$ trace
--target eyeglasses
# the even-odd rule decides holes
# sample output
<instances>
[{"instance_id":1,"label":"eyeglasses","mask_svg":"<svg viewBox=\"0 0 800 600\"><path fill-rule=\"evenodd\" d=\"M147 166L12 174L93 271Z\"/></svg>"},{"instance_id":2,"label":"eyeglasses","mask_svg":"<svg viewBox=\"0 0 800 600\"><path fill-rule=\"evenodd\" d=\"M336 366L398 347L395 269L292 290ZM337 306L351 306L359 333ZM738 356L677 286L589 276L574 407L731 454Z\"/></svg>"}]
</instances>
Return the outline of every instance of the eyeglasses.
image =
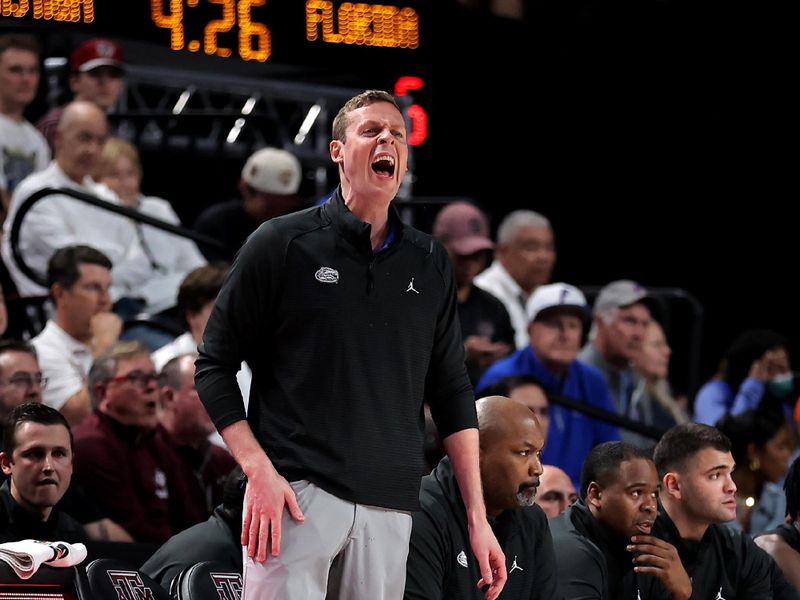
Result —
<instances>
[{"instance_id":1,"label":"eyeglasses","mask_svg":"<svg viewBox=\"0 0 800 600\"><path fill-rule=\"evenodd\" d=\"M107 380L109 382L120 382L118 383L127 382L136 385L143 389L147 387L152 382L156 382L158 379L158 375L153 372L146 373L141 371L136 370L124 375L113 377Z\"/></svg>"},{"instance_id":2,"label":"eyeglasses","mask_svg":"<svg viewBox=\"0 0 800 600\"><path fill-rule=\"evenodd\" d=\"M43 390L46 386L47 382L47 378L43 377L41 373L38 373L33 375L26 373L22 374L13 375L9 380L0 380L0 384L5 385L12 385L21 389L27 389L34 386L40 386Z\"/></svg>"}]
</instances>

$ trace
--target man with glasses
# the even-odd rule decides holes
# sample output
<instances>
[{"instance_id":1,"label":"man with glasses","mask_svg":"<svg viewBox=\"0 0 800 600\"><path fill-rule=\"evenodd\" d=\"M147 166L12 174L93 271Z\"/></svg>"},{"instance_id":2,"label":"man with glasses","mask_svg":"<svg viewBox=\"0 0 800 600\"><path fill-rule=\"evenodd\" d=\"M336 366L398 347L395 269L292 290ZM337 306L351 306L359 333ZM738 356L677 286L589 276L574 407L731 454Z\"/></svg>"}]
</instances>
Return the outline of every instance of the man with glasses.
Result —
<instances>
[{"instance_id":1,"label":"man with glasses","mask_svg":"<svg viewBox=\"0 0 800 600\"><path fill-rule=\"evenodd\" d=\"M79 45L71 54L69 85L74 96L73 100L91 101L107 114L114 106L122 93L124 83L124 61L122 49L116 42L106 39L92 38ZM56 131L65 107L59 106L52 109L37 122L36 126L53 150Z\"/></svg>"},{"instance_id":2,"label":"man with glasses","mask_svg":"<svg viewBox=\"0 0 800 600\"><path fill-rule=\"evenodd\" d=\"M29 344L13 340L2 340L0 344L0 419L4 418L15 407L26 402L42 402L42 390L46 385L47 381L39 367L35 351Z\"/></svg>"},{"instance_id":3,"label":"man with glasses","mask_svg":"<svg viewBox=\"0 0 800 600\"><path fill-rule=\"evenodd\" d=\"M47 381L40 370L35 351L31 345L14 340L1 340L0 345L0 421L3 421L10 412L19 405L30 402L42 403L42 390L46 385ZM0 449L3 442L2 429L0 429Z\"/></svg>"},{"instance_id":4,"label":"man with glasses","mask_svg":"<svg viewBox=\"0 0 800 600\"><path fill-rule=\"evenodd\" d=\"M147 348L139 342L118 342L95 360L90 371L88 384L94 410L74 431L76 452L75 477L115 522L119 523L136 541L162 543L177 532L205 519L208 515L203 497L191 493L194 474L181 461L167 436L157 435L159 406L157 375Z\"/></svg>"}]
</instances>

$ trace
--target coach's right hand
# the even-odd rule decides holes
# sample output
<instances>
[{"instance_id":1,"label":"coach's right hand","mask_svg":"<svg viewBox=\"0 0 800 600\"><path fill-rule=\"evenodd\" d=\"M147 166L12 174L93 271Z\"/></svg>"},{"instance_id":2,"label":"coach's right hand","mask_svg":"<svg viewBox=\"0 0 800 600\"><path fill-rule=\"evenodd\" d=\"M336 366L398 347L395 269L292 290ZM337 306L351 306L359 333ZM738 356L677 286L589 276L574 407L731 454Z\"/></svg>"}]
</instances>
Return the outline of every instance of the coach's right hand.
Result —
<instances>
[{"instance_id":1,"label":"coach's right hand","mask_svg":"<svg viewBox=\"0 0 800 600\"><path fill-rule=\"evenodd\" d=\"M266 560L268 544L271 549L271 556L276 556L280 553L281 533L281 524L284 506L288 509L290 516L296 521L302 523L305 518L297 502L294 492L286 479L279 474L267 459L266 464L259 468L252 469L252 474L246 472L248 479L243 508L244 514L241 543L247 546L248 557L262 563Z\"/></svg>"}]
</instances>

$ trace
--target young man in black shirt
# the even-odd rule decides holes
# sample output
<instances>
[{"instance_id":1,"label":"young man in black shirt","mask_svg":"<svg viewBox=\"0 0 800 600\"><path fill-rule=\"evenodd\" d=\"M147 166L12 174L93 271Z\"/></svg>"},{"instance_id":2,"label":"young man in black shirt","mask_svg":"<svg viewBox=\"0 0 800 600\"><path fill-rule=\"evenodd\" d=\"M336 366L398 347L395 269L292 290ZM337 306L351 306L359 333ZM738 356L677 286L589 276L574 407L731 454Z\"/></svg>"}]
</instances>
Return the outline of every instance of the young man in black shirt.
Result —
<instances>
[{"instance_id":1,"label":"young man in black shirt","mask_svg":"<svg viewBox=\"0 0 800 600\"><path fill-rule=\"evenodd\" d=\"M0 467L8 479L0 488L0 543L30 539L72 542L86 542L86 536L80 524L68 515L53 508L68 489L72 473L73 444L72 435L68 423L61 413L41 403L25 403L14 408L6 417L3 427L3 448L0 454Z\"/></svg>"},{"instance_id":2,"label":"young man in black shirt","mask_svg":"<svg viewBox=\"0 0 800 600\"><path fill-rule=\"evenodd\" d=\"M724 525L736 517L736 486L731 476L735 465L730 451L731 445L727 437L715 428L694 422L672 427L655 447L654 458L662 483L661 510L652 534L676 546L685 570L691 578L693 598L746 599L800 598L787 582L775 562L748 537Z\"/></svg>"}]
</instances>

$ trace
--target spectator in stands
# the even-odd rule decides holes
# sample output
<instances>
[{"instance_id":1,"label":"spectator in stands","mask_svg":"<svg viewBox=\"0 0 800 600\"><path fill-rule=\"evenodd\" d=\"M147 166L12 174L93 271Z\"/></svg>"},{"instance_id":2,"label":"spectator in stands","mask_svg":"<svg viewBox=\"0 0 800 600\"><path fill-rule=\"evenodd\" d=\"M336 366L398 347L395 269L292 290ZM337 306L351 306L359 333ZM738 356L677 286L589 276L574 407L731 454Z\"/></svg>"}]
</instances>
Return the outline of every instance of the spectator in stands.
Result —
<instances>
[{"instance_id":1,"label":"spectator in stands","mask_svg":"<svg viewBox=\"0 0 800 600\"><path fill-rule=\"evenodd\" d=\"M56 250L66 246L85 243L90 239L93 246L105 254L114 264L115 289L112 293L115 299L126 295L130 282L140 282L148 266L147 260L139 246L135 230L127 219L79 201L66 195L55 194L35 204L27 214L20 229L19 249L27 265L35 272L44 276L49 259ZM13 257L10 246L10 226L21 203L34 193L45 188L66 188L94 195L109 202L118 203L117 197L109 190L96 185L90 176L107 136L107 126L105 114L90 102L73 102L66 107L57 130L54 159L48 167L27 177L18 185L13 194L2 241L2 256L21 296L46 295L47 289L23 273Z\"/></svg>"},{"instance_id":2,"label":"spectator in stands","mask_svg":"<svg viewBox=\"0 0 800 600\"><path fill-rule=\"evenodd\" d=\"M2 340L0 344L0 420L4 418L12 409L21 404L42 401L42 389L46 386L47 380L43 376L39 366L34 348L29 344L12 340ZM2 446L2 439L0 439L0 446Z\"/></svg>"},{"instance_id":3,"label":"spectator in stands","mask_svg":"<svg viewBox=\"0 0 800 600\"><path fill-rule=\"evenodd\" d=\"M55 317L48 321L44 330L30 342L36 348L41 368L49 383L43 394L44 403L61 411L70 423L77 424L91 412L87 379L93 359L104 352L118 340L123 322L112 312L109 291L111 280L111 263L104 254L88 246L70 246L58 250L51 258L48 267L48 280L55 305Z\"/></svg>"},{"instance_id":4,"label":"spectator in stands","mask_svg":"<svg viewBox=\"0 0 800 600\"><path fill-rule=\"evenodd\" d=\"M549 396L559 395L613 413L614 409L602 374L596 369L576 360L587 315L586 301L582 292L573 286L563 283L556 283L537 287L528 304L530 344L497 362L486 371L477 388L479 393L506 377L517 375L532 376L542 383ZM552 403L550 407L550 426L547 445L543 454L543 462L558 466L567 472L577 487L584 458L593 447L599 443L620 438L616 427Z\"/></svg>"},{"instance_id":5,"label":"spectator in stands","mask_svg":"<svg viewBox=\"0 0 800 600\"><path fill-rule=\"evenodd\" d=\"M549 220L539 213L528 210L517 210L505 217L498 228L497 243L494 262L487 270L477 276L474 281L475 285L492 294L504 303L515 331L516 349L524 349L528 344L528 322L525 305L531 295L538 286L549 283L556 259L554 236Z\"/></svg>"},{"instance_id":6,"label":"spectator in stands","mask_svg":"<svg viewBox=\"0 0 800 600\"><path fill-rule=\"evenodd\" d=\"M154 352L152 358L157 370L161 371L166 363L173 358L183 354L192 353L196 355L198 346L202 340L202 336L215 301L229 268L218 264L208 264L195 269L188 274L181 284L178 293L178 308L188 326L188 331ZM246 363L242 362L237 379L243 399L248 402L252 375ZM220 446L225 444L215 429L211 439Z\"/></svg>"},{"instance_id":7,"label":"spectator in stands","mask_svg":"<svg viewBox=\"0 0 800 600\"><path fill-rule=\"evenodd\" d=\"M0 34L0 202L0 221L8 208L10 196L17 184L31 173L45 168L50 161L50 150L42 135L24 118L24 110L34 99L38 90L40 69L39 64L39 45L35 38L29 35L14 33Z\"/></svg>"},{"instance_id":8,"label":"spectator in stands","mask_svg":"<svg viewBox=\"0 0 800 600\"><path fill-rule=\"evenodd\" d=\"M475 286L472 280L485 268L488 258L488 253L494 246L489 237L488 221L481 211L470 203L461 201L449 204L440 210L433 225L433 234L446 248L453 264L457 289L458 313L464 345L468 372L473 385L477 383L484 370L491 364L510 353L514 346L514 332L506 310L501 302L491 294Z\"/></svg>"},{"instance_id":9,"label":"spectator in stands","mask_svg":"<svg viewBox=\"0 0 800 600\"><path fill-rule=\"evenodd\" d=\"M483 392L484 394L505 396L523 403L534 413L546 443L550 426L550 416L549 400L545 389L541 382L534 377L525 375L505 377Z\"/></svg>"},{"instance_id":10,"label":"spectator in stands","mask_svg":"<svg viewBox=\"0 0 800 600\"><path fill-rule=\"evenodd\" d=\"M125 67L122 49L117 43L108 39L94 38L82 42L72 53L69 64L70 68L69 85L73 95L73 100L90 102L98 106L104 113L108 113L117 102L123 90L124 68ZM46 139L52 149L55 149L55 142L59 125L66 107L60 106L52 109L37 122L36 126Z\"/></svg>"},{"instance_id":11,"label":"spectator in stands","mask_svg":"<svg viewBox=\"0 0 800 600\"><path fill-rule=\"evenodd\" d=\"M42 390L47 382L40 371L35 351L31 345L13 340L0 341L0 422L18 405L31 402L42 403ZM59 510L66 512L81 524L89 538L94 540L131 541L130 537L115 523L108 518L92 499L87 497L81 486L72 480L58 505ZM0 427L0 449L3 443L3 429ZM0 474L0 481L4 480L4 476Z\"/></svg>"},{"instance_id":12,"label":"spectator in stands","mask_svg":"<svg viewBox=\"0 0 800 600\"><path fill-rule=\"evenodd\" d=\"M646 406L651 402L656 404L667 413L653 420L653 425L666 430L677 424L687 423L689 419L686 409L687 400L685 396L680 399L674 397L668 380L670 356L672 352L662 327L657 321L651 320L645 332L640 350L636 355L633 361L633 365L641 380L634 392L634 398L643 395L647 395L651 398L649 402L645 400L640 403ZM636 405L638 401L634 400L632 404Z\"/></svg>"},{"instance_id":13,"label":"spectator in stands","mask_svg":"<svg viewBox=\"0 0 800 600\"><path fill-rule=\"evenodd\" d=\"M508 561L509 579L503 591L503 599L554 599L556 588L556 567L546 515L534 503L542 470L540 456L544 441L534 415L521 403L499 395L478 400L477 407L479 425L481 478L487 513ZM478 565L465 543L468 538L469 517L462 502L451 462L446 456L431 474L423 478L420 493L421 511L413 513L413 524L408 557L405 600L483 599Z\"/></svg>"},{"instance_id":14,"label":"spectator in stands","mask_svg":"<svg viewBox=\"0 0 800 600\"><path fill-rule=\"evenodd\" d=\"M94 412L75 428L76 465L75 477L108 514L138 542L164 542L172 535L206 518L208 514L204 499L190 490L196 489L194 476L177 455L173 447L157 434L158 418L158 397L157 376L147 349L139 342L118 342L94 361L88 378Z\"/></svg>"},{"instance_id":15,"label":"spectator in stands","mask_svg":"<svg viewBox=\"0 0 800 600\"><path fill-rule=\"evenodd\" d=\"M570 477L561 469L553 465L543 465L543 473L540 477L540 483L537 495L536 502L550 519L562 513L577 500L578 495Z\"/></svg>"},{"instance_id":16,"label":"spectator in stands","mask_svg":"<svg viewBox=\"0 0 800 600\"><path fill-rule=\"evenodd\" d=\"M198 490L192 493L200 495L205 499L208 512L212 511L222 500L222 491L224 480L236 464L228 451L209 441L209 435L216 430L196 391L194 380L194 364L196 353L179 355L167 362L161 371L161 402L160 421L164 431L168 434L166 441L174 443L179 456L195 475Z\"/></svg>"},{"instance_id":17,"label":"spectator in stands","mask_svg":"<svg viewBox=\"0 0 800 600\"><path fill-rule=\"evenodd\" d=\"M48 260L57 249L89 240L112 261L114 268L111 292L115 312L128 321L138 317L141 312L166 318L162 311L174 306L178 286L185 273L162 269L161 263L153 262L139 239L140 232L131 220L61 194L56 194L34 205L26 217L20 230L19 249L26 263L34 272L43 273ZM112 204L122 202L111 189L94 181L90 175L97 165L107 136L106 116L93 104L88 102L72 102L65 110L57 132L55 159L48 168L27 178L15 189L5 230L10 231L10 224L23 201L32 194L43 189L64 187L93 195ZM13 256L7 235L2 241L3 256L20 293L24 296L44 294L46 289L23 273ZM169 342L173 336L156 326L141 326L134 330L125 330L126 338L142 339L155 349ZM178 265L161 258L163 263L177 270Z\"/></svg>"},{"instance_id":18,"label":"spectator in stands","mask_svg":"<svg viewBox=\"0 0 800 600\"><path fill-rule=\"evenodd\" d=\"M177 356L188 353L196 353L216 298L221 288L228 269L218 264L209 264L195 269L188 274L182 282L178 290L177 305L188 326L188 331L153 353L152 358L157 370L161 370L168 361Z\"/></svg>"},{"instance_id":19,"label":"spectator in stands","mask_svg":"<svg viewBox=\"0 0 800 600\"><path fill-rule=\"evenodd\" d=\"M800 459L796 459L792 464L787 474L784 485L786 508L786 520L770 531L755 538L755 543L769 554L776 562L795 589L800 592L800 524L800 470Z\"/></svg>"},{"instance_id":20,"label":"spectator in stands","mask_svg":"<svg viewBox=\"0 0 800 600\"><path fill-rule=\"evenodd\" d=\"M735 496L737 503L736 520L727 524L741 530L752 537L778 526L784 519L786 511L785 497L780 485L785 475L794 447L794 437L782 411L774 409L748 410L737 415L726 415L716 425L731 441L731 453L737 466L732 476L737 488Z\"/></svg>"},{"instance_id":21,"label":"spectator in stands","mask_svg":"<svg viewBox=\"0 0 800 600\"><path fill-rule=\"evenodd\" d=\"M141 309L153 313L158 313L176 305L176 293L181 282L190 271L206 263L194 242L134 221L138 240L150 266L150 273L137 285L136 294L143 298ZM152 196L145 196L141 193L140 186L143 174L138 152L134 146L125 140L111 137L106 141L93 172L93 177L97 182L105 185L115 193L122 205L175 225L180 225L180 221L168 201ZM128 296L134 296L132 289Z\"/></svg>"},{"instance_id":22,"label":"spectator in stands","mask_svg":"<svg viewBox=\"0 0 800 600\"><path fill-rule=\"evenodd\" d=\"M243 555L241 543L242 511L246 482L240 467L235 467L227 477L225 481L222 504L216 507L209 519L173 536L150 557L139 569L161 584L165 589L169 589L172 581L179 573L190 566L203 561L213 561L224 565L232 571L242 573Z\"/></svg>"},{"instance_id":23,"label":"spectator in stands","mask_svg":"<svg viewBox=\"0 0 800 600\"><path fill-rule=\"evenodd\" d=\"M689 423L673 427L664 435L655 448L654 458L661 480L661 509L652 534L674 545L691 580L693 598L797 598L796 592L784 594L787 584L780 571L766 553L756 546L750 537L723 525L736 517L736 485L731 475L735 466L728 438L718 430L703 424Z\"/></svg>"},{"instance_id":24,"label":"spectator in stands","mask_svg":"<svg viewBox=\"0 0 800 600\"><path fill-rule=\"evenodd\" d=\"M74 542L86 542L86 535L81 525L68 515L54 508L66 491L71 481L73 466L73 440L69 425L60 412L36 402L30 402L14 407L3 422L3 448L0 454L0 468L9 479L0 487L0 543L28 539Z\"/></svg>"},{"instance_id":25,"label":"spectator in stands","mask_svg":"<svg viewBox=\"0 0 800 600\"><path fill-rule=\"evenodd\" d=\"M793 377L785 338L777 333L763 329L752 329L741 334L726 351L714 377L703 385L695 397L694 408L694 421L714 426L728 411L737 414L746 410L758 408L762 401L779 404L785 401L793 402L795 397Z\"/></svg>"},{"instance_id":26,"label":"spectator in stands","mask_svg":"<svg viewBox=\"0 0 800 600\"><path fill-rule=\"evenodd\" d=\"M202 249L208 261L221 260L230 263L247 238L264 222L275 217L291 213L307 206L303 198L298 195L302 174L301 164L291 152L274 148L264 148L257 151L248 158L242 170L239 185L241 200L233 200L211 206L200 215L194 225L195 230L225 243L225 252L209 247Z\"/></svg>"},{"instance_id":27,"label":"spectator in stands","mask_svg":"<svg viewBox=\"0 0 800 600\"><path fill-rule=\"evenodd\" d=\"M634 391L639 383L639 378L631 363L641 350L646 329L652 319L650 311L646 304L647 290L631 280L618 280L610 283L600 290L593 307L593 320L588 342L578 355L578 360L600 370L606 382L617 413L648 425L654 425L660 418L670 418L648 395L634 396ZM650 438L622 429L622 439L642 447L653 446Z\"/></svg>"},{"instance_id":28,"label":"spectator in stands","mask_svg":"<svg viewBox=\"0 0 800 600\"><path fill-rule=\"evenodd\" d=\"M691 582L682 565L675 547L652 536L651 531L657 515L659 491L659 478L653 461L647 452L626 442L607 442L594 447L587 457L581 473L580 500L568 508L565 513L550 522L558 567L559 592L565 598L593 598L605 600L665 597L688 600L692 593ZM667 595L653 594L652 589L662 587L667 591Z\"/></svg>"}]
</instances>

